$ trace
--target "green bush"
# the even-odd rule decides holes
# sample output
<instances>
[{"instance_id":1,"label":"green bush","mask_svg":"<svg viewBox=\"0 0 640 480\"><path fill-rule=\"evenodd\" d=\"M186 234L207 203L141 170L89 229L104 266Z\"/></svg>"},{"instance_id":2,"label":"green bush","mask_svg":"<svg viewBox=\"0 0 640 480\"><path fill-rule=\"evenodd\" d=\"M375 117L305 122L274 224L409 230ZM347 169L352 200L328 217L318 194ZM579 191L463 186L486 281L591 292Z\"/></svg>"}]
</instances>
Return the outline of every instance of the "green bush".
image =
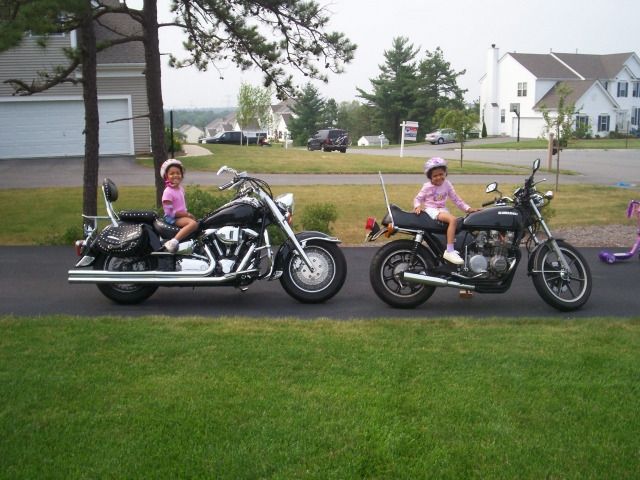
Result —
<instances>
[{"instance_id":1,"label":"green bush","mask_svg":"<svg viewBox=\"0 0 640 480\"><path fill-rule=\"evenodd\" d=\"M186 138L184 134L174 129L173 136L173 151L171 145L172 136L170 128L165 127L164 132L165 144L168 152L174 151L172 152L176 153L182 151L183 142Z\"/></svg>"},{"instance_id":2,"label":"green bush","mask_svg":"<svg viewBox=\"0 0 640 480\"><path fill-rule=\"evenodd\" d=\"M193 214L196 218L201 218L209 212L223 205L232 199L232 194L228 193L220 193L214 194L202 189L197 185L193 186L190 186L185 189L185 194L188 211Z\"/></svg>"},{"instance_id":3,"label":"green bush","mask_svg":"<svg viewBox=\"0 0 640 480\"><path fill-rule=\"evenodd\" d=\"M317 203L308 205L303 211L301 221L304 230L320 231L329 234L333 233L330 223L337 221L337 207L330 203Z\"/></svg>"}]
</instances>

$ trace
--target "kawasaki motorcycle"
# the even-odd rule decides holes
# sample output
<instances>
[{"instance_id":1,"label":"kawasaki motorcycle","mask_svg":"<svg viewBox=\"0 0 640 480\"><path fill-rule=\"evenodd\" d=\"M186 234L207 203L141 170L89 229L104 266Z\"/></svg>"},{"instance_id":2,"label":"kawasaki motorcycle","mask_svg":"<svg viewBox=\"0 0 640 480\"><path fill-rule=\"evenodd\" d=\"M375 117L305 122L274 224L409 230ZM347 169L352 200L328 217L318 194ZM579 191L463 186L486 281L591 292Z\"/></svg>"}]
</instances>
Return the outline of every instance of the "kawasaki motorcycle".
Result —
<instances>
[{"instance_id":1,"label":"kawasaki motorcycle","mask_svg":"<svg viewBox=\"0 0 640 480\"><path fill-rule=\"evenodd\" d=\"M105 179L102 188L107 213L107 217L86 217L90 224L85 227L85 239L76 241L76 250L81 259L68 274L69 283L94 283L104 295L117 303L136 304L148 298L161 286L232 286L244 291L256 280L279 280L287 293L302 303L317 303L325 301L337 294L345 281L347 270L344 254L338 246L340 240L320 232L310 231L294 233L290 225L294 208L293 194L287 193L274 198L268 183L223 165L217 174L230 173L234 177L219 190L235 189L235 195L231 201L200 219L198 230L179 245L177 253L169 253L162 248L163 242L174 237L179 228L166 223L153 211L123 211L116 213L113 206L118 197L117 187L111 180ZM284 242L277 248L271 243L267 229L271 224L283 232ZM110 224L100 231L96 226L101 219L108 220Z\"/></svg>"},{"instance_id":2,"label":"kawasaki motorcycle","mask_svg":"<svg viewBox=\"0 0 640 480\"><path fill-rule=\"evenodd\" d=\"M562 311L572 311L581 307L588 301L592 288L592 280L589 266L577 249L560 239L555 239L543 218L541 211L554 198L551 190L543 194L537 191L534 176L540 165L539 158L533 162L532 172L523 185L515 190L513 197L504 196L499 192L497 183L488 184L486 193L496 192L498 196L483 205L483 209L458 219L455 246L465 263L459 266L448 263L442 258L446 245L446 224L432 219L425 213L417 215L389 203L383 179L380 174L387 210L380 227L372 216L367 221L367 241L374 241L382 236L389 238L402 233L409 238L390 241L377 251L370 266L370 281L375 292L385 303L398 308L413 308L427 301L438 287L452 287L479 293L504 293L509 289L522 256L521 244L525 246L528 255L527 270L539 295L551 306Z\"/></svg>"}]
</instances>

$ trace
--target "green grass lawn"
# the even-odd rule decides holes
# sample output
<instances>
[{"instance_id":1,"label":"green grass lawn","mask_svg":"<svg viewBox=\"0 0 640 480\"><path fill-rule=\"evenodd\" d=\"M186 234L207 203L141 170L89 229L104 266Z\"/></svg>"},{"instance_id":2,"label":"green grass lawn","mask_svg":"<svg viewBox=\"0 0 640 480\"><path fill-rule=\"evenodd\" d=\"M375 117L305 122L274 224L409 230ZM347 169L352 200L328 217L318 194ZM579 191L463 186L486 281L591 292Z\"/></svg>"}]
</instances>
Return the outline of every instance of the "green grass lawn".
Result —
<instances>
[{"instance_id":1,"label":"green grass lawn","mask_svg":"<svg viewBox=\"0 0 640 480\"><path fill-rule=\"evenodd\" d=\"M623 149L627 148L632 149L640 149L640 138L630 138L628 139L574 139L570 140L567 149ZM548 145L548 141L543 139L529 139L518 142L515 141L502 143L489 143L481 145L474 145L468 148L479 149L546 149Z\"/></svg>"},{"instance_id":2,"label":"green grass lawn","mask_svg":"<svg viewBox=\"0 0 640 480\"><path fill-rule=\"evenodd\" d=\"M12 221L5 224L0 232L0 245L27 245L65 243L71 245L81 232L81 218L82 192L79 188L14 189L0 190L0 211L12 211ZM334 204L338 211L338 219L332 227L334 234L347 244L360 244L365 236L364 224L368 216L382 217L385 211L384 199L379 185L314 185L310 186L279 186L272 188L275 195L286 192L293 192L296 200L296 211L294 217L294 226L296 230L304 229L300 222L304 208L312 203L325 202ZM624 214L628 202L633 194L629 190L602 186L562 185L552 203L553 215L547 214L552 228L586 225L631 224ZM153 209L155 200L153 187L124 187L120 188L119 200L116 204L116 210L135 209ZM388 191L391 201L406 209L410 209L419 185L388 185ZM484 193L484 186L475 184L471 185L458 184L455 189L471 205L477 206L493 197ZM514 185L500 185L501 190L506 193L512 191ZM204 190L218 195L217 188L200 186ZM77 233L72 232L71 238L64 233L75 229ZM100 214L104 214L103 205L99 202ZM548 188L553 188L553 182L547 182ZM544 183L539 189L545 190Z\"/></svg>"},{"instance_id":3,"label":"green grass lawn","mask_svg":"<svg viewBox=\"0 0 640 480\"><path fill-rule=\"evenodd\" d=\"M253 174L266 173L376 173L380 170L384 173L414 173L422 171L425 158L408 156L402 158L383 156L334 152L309 151L298 148L285 149L279 146L261 148L254 146L208 145L201 145L211 151L212 155L182 158L187 170L216 171L223 165L229 165L239 171L247 171ZM517 167L479 162L463 161L463 168L460 167L459 152L439 152L450 161L450 172L474 174L489 173L521 173L527 171ZM138 160L141 164L151 168L152 160L148 158Z\"/></svg>"},{"instance_id":4,"label":"green grass lawn","mask_svg":"<svg viewBox=\"0 0 640 480\"><path fill-rule=\"evenodd\" d=\"M639 320L477 320L456 318L415 320L323 321L174 318L5 318L0 319L0 478L202 478L345 479L358 478L403 479L428 478L636 478L640 469Z\"/></svg>"}]
</instances>

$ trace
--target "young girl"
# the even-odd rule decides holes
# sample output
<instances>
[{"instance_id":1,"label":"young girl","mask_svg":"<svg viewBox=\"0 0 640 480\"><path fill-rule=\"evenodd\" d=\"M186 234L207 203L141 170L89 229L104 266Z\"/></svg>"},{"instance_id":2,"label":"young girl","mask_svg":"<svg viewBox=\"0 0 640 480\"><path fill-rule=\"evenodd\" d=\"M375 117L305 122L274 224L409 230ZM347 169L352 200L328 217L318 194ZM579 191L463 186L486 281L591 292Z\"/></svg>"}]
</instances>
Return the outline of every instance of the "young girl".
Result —
<instances>
[{"instance_id":1,"label":"young girl","mask_svg":"<svg viewBox=\"0 0 640 480\"><path fill-rule=\"evenodd\" d=\"M178 159L169 159L163 163L160 170L160 174L164 180L166 187L163 193L162 199L162 203L165 215L164 219L167 223L180 227L180 229L173 239L167 241L163 246L167 251L172 253L176 252L180 241L186 238L198 228L198 224L194 216L187 212L184 190L181 184L184 174L183 164Z\"/></svg>"},{"instance_id":2,"label":"young girl","mask_svg":"<svg viewBox=\"0 0 640 480\"><path fill-rule=\"evenodd\" d=\"M447 163L443 158L433 157L424 164L424 172L430 181L425 183L414 199L414 210L417 215L424 210L431 218L448 224L447 231L447 247L443 257L448 262L459 265L465 262L454 249L456 226L456 218L445 207L446 199L450 199L464 212L469 213L480 210L472 208L463 201L456 193L451 182L446 179L447 173Z\"/></svg>"}]
</instances>

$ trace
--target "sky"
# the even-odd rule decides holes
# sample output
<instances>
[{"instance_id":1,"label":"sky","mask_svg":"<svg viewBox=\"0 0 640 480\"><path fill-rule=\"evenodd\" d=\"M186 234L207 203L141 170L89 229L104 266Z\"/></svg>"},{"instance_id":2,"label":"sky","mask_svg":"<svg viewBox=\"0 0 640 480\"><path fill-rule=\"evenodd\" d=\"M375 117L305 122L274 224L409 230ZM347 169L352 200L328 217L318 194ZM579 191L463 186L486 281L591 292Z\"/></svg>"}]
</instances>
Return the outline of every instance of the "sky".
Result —
<instances>
[{"instance_id":1,"label":"sky","mask_svg":"<svg viewBox=\"0 0 640 480\"><path fill-rule=\"evenodd\" d=\"M357 87L371 93L370 79L376 78L384 61L384 51L389 50L395 37L403 36L421 50L415 60L425 59L425 52L441 47L445 59L455 71L467 70L458 80L459 87L468 90L464 98L470 102L478 99L480 94L480 78L485 74L487 52L493 43L498 47L501 56L508 52L545 54L551 52L598 54L633 52L640 55L640 0L441 0L437 2L429 0L316 0L330 12L329 30L342 32L358 47L353 61L347 65L345 74L330 75L328 84L316 83L321 95L326 99L333 98L338 102L357 100ZM215 68L201 73L192 68L176 70L169 67L165 61L163 67L163 96L165 108L236 107L239 87L243 81L256 86L262 84L261 74L255 71L241 72L231 64L222 66L223 81ZM184 35L177 29L160 29L160 48L162 53L171 52L179 56ZM169 0L158 0L159 19L170 20ZM129 6L136 6L137 0L128 0Z\"/></svg>"}]
</instances>

